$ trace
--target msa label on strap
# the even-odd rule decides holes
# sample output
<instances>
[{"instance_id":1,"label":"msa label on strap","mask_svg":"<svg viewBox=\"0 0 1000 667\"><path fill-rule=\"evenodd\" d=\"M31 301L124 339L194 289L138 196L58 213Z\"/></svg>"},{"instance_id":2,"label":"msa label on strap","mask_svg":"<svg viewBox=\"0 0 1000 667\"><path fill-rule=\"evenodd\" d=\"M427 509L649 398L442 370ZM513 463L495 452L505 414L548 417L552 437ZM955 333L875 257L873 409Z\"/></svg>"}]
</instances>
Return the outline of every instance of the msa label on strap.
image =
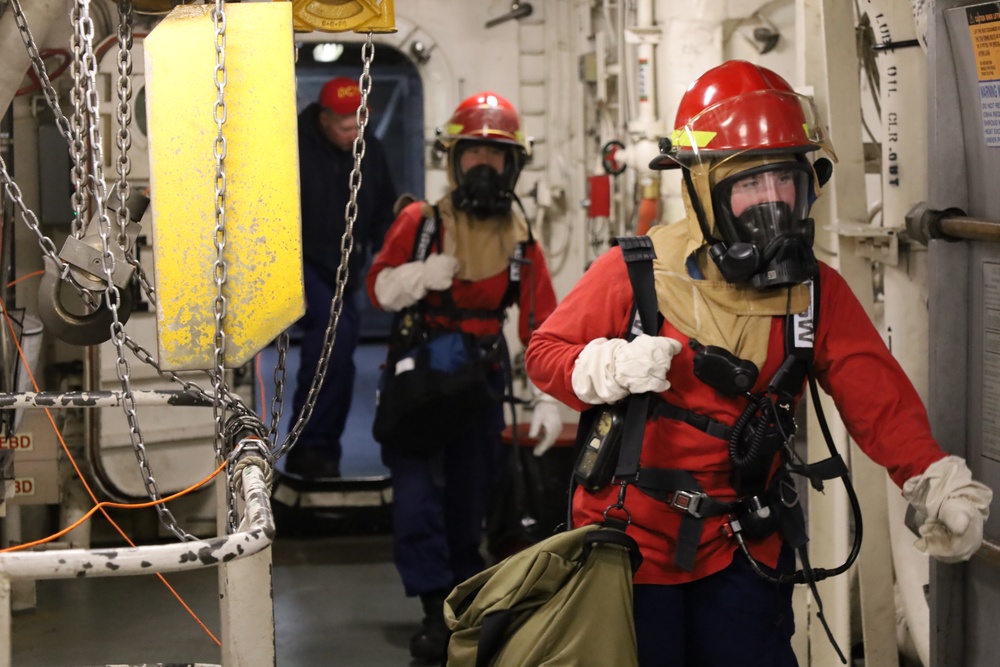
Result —
<instances>
[{"instance_id":1,"label":"msa label on strap","mask_svg":"<svg viewBox=\"0 0 1000 667\"><path fill-rule=\"evenodd\" d=\"M815 319L813 306L815 302L814 293L815 284L813 280L807 283L809 289L810 297L809 304L806 310L799 314L793 315L793 343L795 348L802 349L814 348L815 339Z\"/></svg>"},{"instance_id":2,"label":"msa label on strap","mask_svg":"<svg viewBox=\"0 0 1000 667\"><path fill-rule=\"evenodd\" d=\"M432 239L435 231L436 221L435 217L428 217L424 219L420 232L419 239L414 258L421 261L425 260L428 256Z\"/></svg>"},{"instance_id":3,"label":"msa label on strap","mask_svg":"<svg viewBox=\"0 0 1000 667\"><path fill-rule=\"evenodd\" d=\"M630 335L634 338L642 334L643 330L641 318L637 308L635 311L630 331Z\"/></svg>"},{"instance_id":4,"label":"msa label on strap","mask_svg":"<svg viewBox=\"0 0 1000 667\"><path fill-rule=\"evenodd\" d=\"M521 280L521 266L524 260L525 251L523 242L518 242L515 246L512 254L509 272L509 280L512 282L516 282Z\"/></svg>"}]
</instances>

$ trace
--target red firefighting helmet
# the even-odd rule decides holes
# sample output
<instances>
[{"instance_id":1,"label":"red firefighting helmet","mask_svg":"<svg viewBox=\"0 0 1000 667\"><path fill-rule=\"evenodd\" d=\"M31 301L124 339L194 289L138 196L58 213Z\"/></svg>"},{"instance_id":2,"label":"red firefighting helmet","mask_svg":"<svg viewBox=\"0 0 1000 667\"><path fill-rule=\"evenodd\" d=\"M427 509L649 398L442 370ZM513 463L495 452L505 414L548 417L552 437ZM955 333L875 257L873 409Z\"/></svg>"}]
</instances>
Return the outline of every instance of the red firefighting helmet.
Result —
<instances>
[{"instance_id":1,"label":"red firefighting helmet","mask_svg":"<svg viewBox=\"0 0 1000 667\"><path fill-rule=\"evenodd\" d=\"M520 117L515 107L503 97L488 90L470 96L461 102L452 114L445 127L440 130L435 144L437 149L447 153L450 167L449 176L453 188L462 184L463 176L460 172L460 154L466 146L482 143L495 144L506 149L507 157L502 180L504 189L512 191L522 169L530 154L530 142L526 140L522 131Z\"/></svg>"},{"instance_id":2,"label":"red firefighting helmet","mask_svg":"<svg viewBox=\"0 0 1000 667\"><path fill-rule=\"evenodd\" d=\"M822 148L836 160L815 106L810 98L796 93L784 79L771 70L745 61L733 60L707 71L690 85L681 99L675 121L675 128L668 142L661 139L661 154L650 163L651 169L662 169L714 162L737 155L768 155L805 153Z\"/></svg>"},{"instance_id":3,"label":"red firefighting helmet","mask_svg":"<svg viewBox=\"0 0 1000 667\"><path fill-rule=\"evenodd\" d=\"M441 148L448 149L457 141L466 139L471 140L495 142L512 145L520 149L523 154L527 155L528 147L521 129L520 117L514 106L506 99L492 92L485 91L470 96L459 104L438 138Z\"/></svg>"}]
</instances>

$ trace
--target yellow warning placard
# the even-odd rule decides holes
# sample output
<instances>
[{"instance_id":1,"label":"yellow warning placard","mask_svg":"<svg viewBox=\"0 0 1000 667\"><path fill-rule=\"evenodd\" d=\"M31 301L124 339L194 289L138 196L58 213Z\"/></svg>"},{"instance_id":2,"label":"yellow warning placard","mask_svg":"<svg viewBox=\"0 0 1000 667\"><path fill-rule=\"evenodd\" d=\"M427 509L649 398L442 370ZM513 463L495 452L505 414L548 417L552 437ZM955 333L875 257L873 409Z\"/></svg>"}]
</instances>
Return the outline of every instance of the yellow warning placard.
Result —
<instances>
[{"instance_id":1,"label":"yellow warning placard","mask_svg":"<svg viewBox=\"0 0 1000 667\"><path fill-rule=\"evenodd\" d=\"M967 13L977 69L977 74L980 81L1000 80L1000 2L967 8Z\"/></svg>"},{"instance_id":2,"label":"yellow warning placard","mask_svg":"<svg viewBox=\"0 0 1000 667\"><path fill-rule=\"evenodd\" d=\"M987 146L1000 146L1000 3L993 2L966 8L980 92L981 107L985 142Z\"/></svg>"}]
</instances>

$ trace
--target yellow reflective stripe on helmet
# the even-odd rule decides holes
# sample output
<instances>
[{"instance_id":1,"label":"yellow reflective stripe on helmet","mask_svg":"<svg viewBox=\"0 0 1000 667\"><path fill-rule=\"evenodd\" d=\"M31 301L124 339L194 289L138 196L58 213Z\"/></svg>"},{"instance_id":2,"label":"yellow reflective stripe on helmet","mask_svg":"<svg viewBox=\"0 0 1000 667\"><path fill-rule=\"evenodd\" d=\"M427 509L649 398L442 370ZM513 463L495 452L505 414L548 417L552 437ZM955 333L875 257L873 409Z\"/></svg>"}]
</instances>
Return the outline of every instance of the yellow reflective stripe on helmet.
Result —
<instances>
[{"instance_id":1,"label":"yellow reflective stripe on helmet","mask_svg":"<svg viewBox=\"0 0 1000 667\"><path fill-rule=\"evenodd\" d=\"M710 131L698 131L692 130L678 129L673 131L671 138L671 142L673 146L682 147L692 147L692 138L697 148L705 148L714 138L719 133Z\"/></svg>"}]
</instances>

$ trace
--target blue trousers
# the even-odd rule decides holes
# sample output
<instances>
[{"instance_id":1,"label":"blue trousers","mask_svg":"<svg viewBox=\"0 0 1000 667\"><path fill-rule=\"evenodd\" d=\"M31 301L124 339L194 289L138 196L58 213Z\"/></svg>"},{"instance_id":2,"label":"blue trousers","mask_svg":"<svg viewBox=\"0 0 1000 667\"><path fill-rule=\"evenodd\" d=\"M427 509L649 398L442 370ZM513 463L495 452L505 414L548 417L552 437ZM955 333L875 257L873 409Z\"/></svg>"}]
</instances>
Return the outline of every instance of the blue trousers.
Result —
<instances>
[{"instance_id":1,"label":"blue trousers","mask_svg":"<svg viewBox=\"0 0 1000 667\"><path fill-rule=\"evenodd\" d=\"M794 624L792 605L792 584L776 585L768 582L752 571L746 557L738 550L730 567L703 579L679 585L653 585L639 584L634 586L634 610L640 667L797 667L797 662L791 647ZM785 547L779 560L778 571L791 572L794 567L794 553ZM762 565L764 571L775 572Z\"/></svg>"},{"instance_id":2,"label":"blue trousers","mask_svg":"<svg viewBox=\"0 0 1000 667\"><path fill-rule=\"evenodd\" d=\"M479 551L483 533L483 522L501 464L503 417L502 405L497 404L489 407L464 435L444 445L443 450L429 459L407 457L383 448L383 461L391 471L393 490L393 520L394 558L407 596L415 596L449 589L484 569L484 560Z\"/></svg>"},{"instance_id":3,"label":"blue trousers","mask_svg":"<svg viewBox=\"0 0 1000 667\"><path fill-rule=\"evenodd\" d=\"M356 370L353 357L358 343L360 318L353 294L346 294L337 329L335 342L323 383L318 392L310 420L302 432L294 449L307 449L320 452L331 461L339 463L342 451L340 442L351 405ZM299 322L303 335L300 345L300 363L292 407L295 420L300 415L313 380L321 353L335 289L321 278L309 265L304 265L306 312Z\"/></svg>"}]
</instances>

